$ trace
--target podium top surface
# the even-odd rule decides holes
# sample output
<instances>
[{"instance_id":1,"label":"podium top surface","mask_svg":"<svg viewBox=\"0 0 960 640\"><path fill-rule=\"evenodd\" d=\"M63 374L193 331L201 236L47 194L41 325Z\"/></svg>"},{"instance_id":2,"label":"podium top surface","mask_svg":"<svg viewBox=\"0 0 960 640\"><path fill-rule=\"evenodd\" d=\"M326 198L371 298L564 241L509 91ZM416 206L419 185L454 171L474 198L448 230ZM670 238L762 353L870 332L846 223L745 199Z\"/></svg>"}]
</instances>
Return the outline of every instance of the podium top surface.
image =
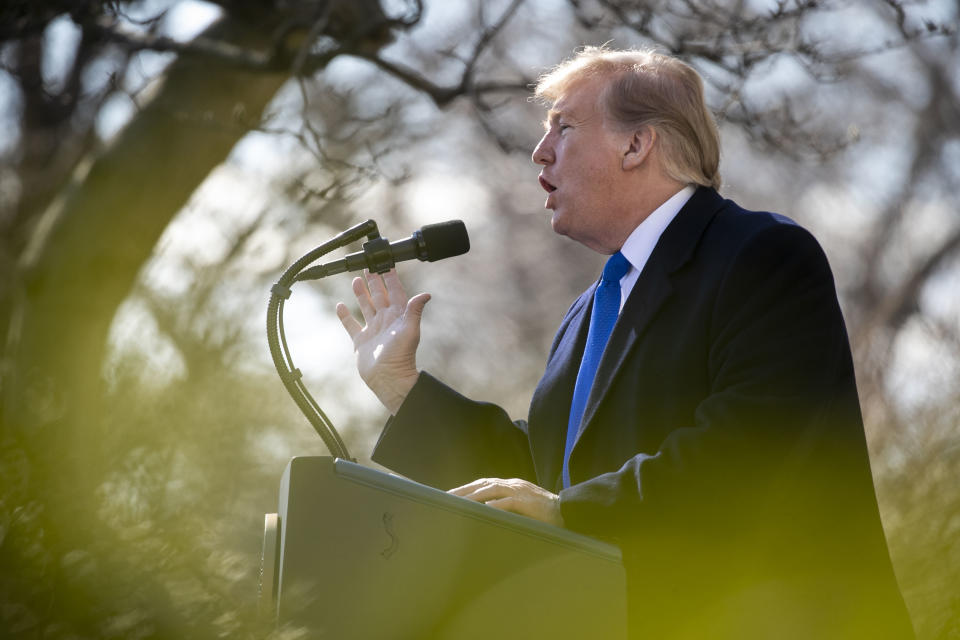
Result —
<instances>
[{"instance_id":1,"label":"podium top surface","mask_svg":"<svg viewBox=\"0 0 960 640\"><path fill-rule=\"evenodd\" d=\"M372 487L412 500L479 520L491 525L504 527L526 535L591 554L616 563L622 563L621 550L616 546L603 541L521 515L494 508L393 474L387 473L335 457L332 463L334 472L340 479ZM310 466L320 463L330 464L330 457L299 456L291 459L284 472L284 478L287 482L291 473L297 466Z\"/></svg>"}]
</instances>

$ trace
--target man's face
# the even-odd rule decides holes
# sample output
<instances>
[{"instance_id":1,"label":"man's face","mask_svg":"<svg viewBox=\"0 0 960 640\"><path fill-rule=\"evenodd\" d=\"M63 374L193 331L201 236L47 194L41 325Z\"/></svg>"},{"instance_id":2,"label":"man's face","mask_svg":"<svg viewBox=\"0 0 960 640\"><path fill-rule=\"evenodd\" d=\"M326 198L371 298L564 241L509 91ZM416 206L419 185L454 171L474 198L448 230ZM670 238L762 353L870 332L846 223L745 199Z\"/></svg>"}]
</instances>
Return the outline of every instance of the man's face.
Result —
<instances>
[{"instance_id":1,"label":"man's face","mask_svg":"<svg viewBox=\"0 0 960 640\"><path fill-rule=\"evenodd\" d=\"M598 100L605 80L591 79L577 83L552 106L545 123L546 132L533 152L532 160L543 167L539 177L541 186L548 192L545 208L554 210L551 222L553 230L601 253L609 254L618 251L633 226L629 212L629 188L622 162L629 145L629 135L610 129Z\"/></svg>"}]
</instances>

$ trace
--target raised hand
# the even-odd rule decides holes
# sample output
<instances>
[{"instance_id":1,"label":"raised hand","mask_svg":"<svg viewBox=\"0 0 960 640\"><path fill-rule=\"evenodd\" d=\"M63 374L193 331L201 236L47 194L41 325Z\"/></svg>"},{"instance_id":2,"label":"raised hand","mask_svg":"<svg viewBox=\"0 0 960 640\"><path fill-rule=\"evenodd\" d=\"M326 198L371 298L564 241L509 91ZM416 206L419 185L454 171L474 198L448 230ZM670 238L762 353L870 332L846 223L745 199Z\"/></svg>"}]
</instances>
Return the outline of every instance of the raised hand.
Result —
<instances>
[{"instance_id":1,"label":"raised hand","mask_svg":"<svg viewBox=\"0 0 960 640\"><path fill-rule=\"evenodd\" d=\"M416 351L420 338L420 325L423 309L430 298L430 294L422 293L409 299L395 271L391 270L382 276L364 271L364 276L353 279L353 289L365 323L364 327L354 318L344 303L338 303L336 309L339 319L352 339L357 356L357 367L362 379L390 412L395 414L414 385L419 374L416 365Z\"/></svg>"}]
</instances>

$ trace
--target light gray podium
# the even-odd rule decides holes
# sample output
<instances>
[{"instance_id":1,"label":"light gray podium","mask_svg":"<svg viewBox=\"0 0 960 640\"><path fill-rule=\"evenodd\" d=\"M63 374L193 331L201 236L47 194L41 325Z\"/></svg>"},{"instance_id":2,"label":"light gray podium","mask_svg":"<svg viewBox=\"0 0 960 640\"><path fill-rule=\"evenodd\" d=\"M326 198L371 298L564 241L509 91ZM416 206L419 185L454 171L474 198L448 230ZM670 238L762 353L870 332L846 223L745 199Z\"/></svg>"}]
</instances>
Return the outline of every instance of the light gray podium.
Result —
<instances>
[{"instance_id":1,"label":"light gray podium","mask_svg":"<svg viewBox=\"0 0 960 640\"><path fill-rule=\"evenodd\" d=\"M281 478L278 514L267 514L261 567L260 608L279 625L305 629L309 638L392 640L539 639L625 638L626 632L625 582L619 549L604 542L461 498L403 478L331 457L294 457Z\"/></svg>"}]
</instances>

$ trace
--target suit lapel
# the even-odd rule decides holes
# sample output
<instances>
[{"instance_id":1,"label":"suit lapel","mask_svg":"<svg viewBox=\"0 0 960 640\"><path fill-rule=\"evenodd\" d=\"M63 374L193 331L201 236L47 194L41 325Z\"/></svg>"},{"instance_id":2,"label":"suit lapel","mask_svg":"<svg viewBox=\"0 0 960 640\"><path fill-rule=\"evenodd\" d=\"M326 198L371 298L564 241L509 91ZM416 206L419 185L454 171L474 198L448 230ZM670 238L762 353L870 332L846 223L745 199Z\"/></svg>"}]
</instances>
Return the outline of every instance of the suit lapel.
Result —
<instances>
[{"instance_id":1,"label":"suit lapel","mask_svg":"<svg viewBox=\"0 0 960 640\"><path fill-rule=\"evenodd\" d=\"M572 305L558 331L557 343L547 364L544 374L533 395L530 414L530 436L538 480L546 488L559 489L564 442L572 395L586 340L592 308L592 300L597 283L595 283Z\"/></svg>"},{"instance_id":2,"label":"suit lapel","mask_svg":"<svg viewBox=\"0 0 960 640\"><path fill-rule=\"evenodd\" d=\"M657 265L648 264L644 269L628 299L612 333L602 356L584 412L582 434L590 423L600 404L606 395L614 378L641 335L661 306L669 297L673 289L668 277Z\"/></svg>"},{"instance_id":3,"label":"suit lapel","mask_svg":"<svg viewBox=\"0 0 960 640\"><path fill-rule=\"evenodd\" d=\"M577 439L577 443L590 427L594 417L612 385L617 374L642 335L674 290L669 276L691 259L699 238L723 203L722 198L712 189L700 187L665 230L642 271L622 310L603 354L585 410L581 429Z\"/></svg>"}]
</instances>

